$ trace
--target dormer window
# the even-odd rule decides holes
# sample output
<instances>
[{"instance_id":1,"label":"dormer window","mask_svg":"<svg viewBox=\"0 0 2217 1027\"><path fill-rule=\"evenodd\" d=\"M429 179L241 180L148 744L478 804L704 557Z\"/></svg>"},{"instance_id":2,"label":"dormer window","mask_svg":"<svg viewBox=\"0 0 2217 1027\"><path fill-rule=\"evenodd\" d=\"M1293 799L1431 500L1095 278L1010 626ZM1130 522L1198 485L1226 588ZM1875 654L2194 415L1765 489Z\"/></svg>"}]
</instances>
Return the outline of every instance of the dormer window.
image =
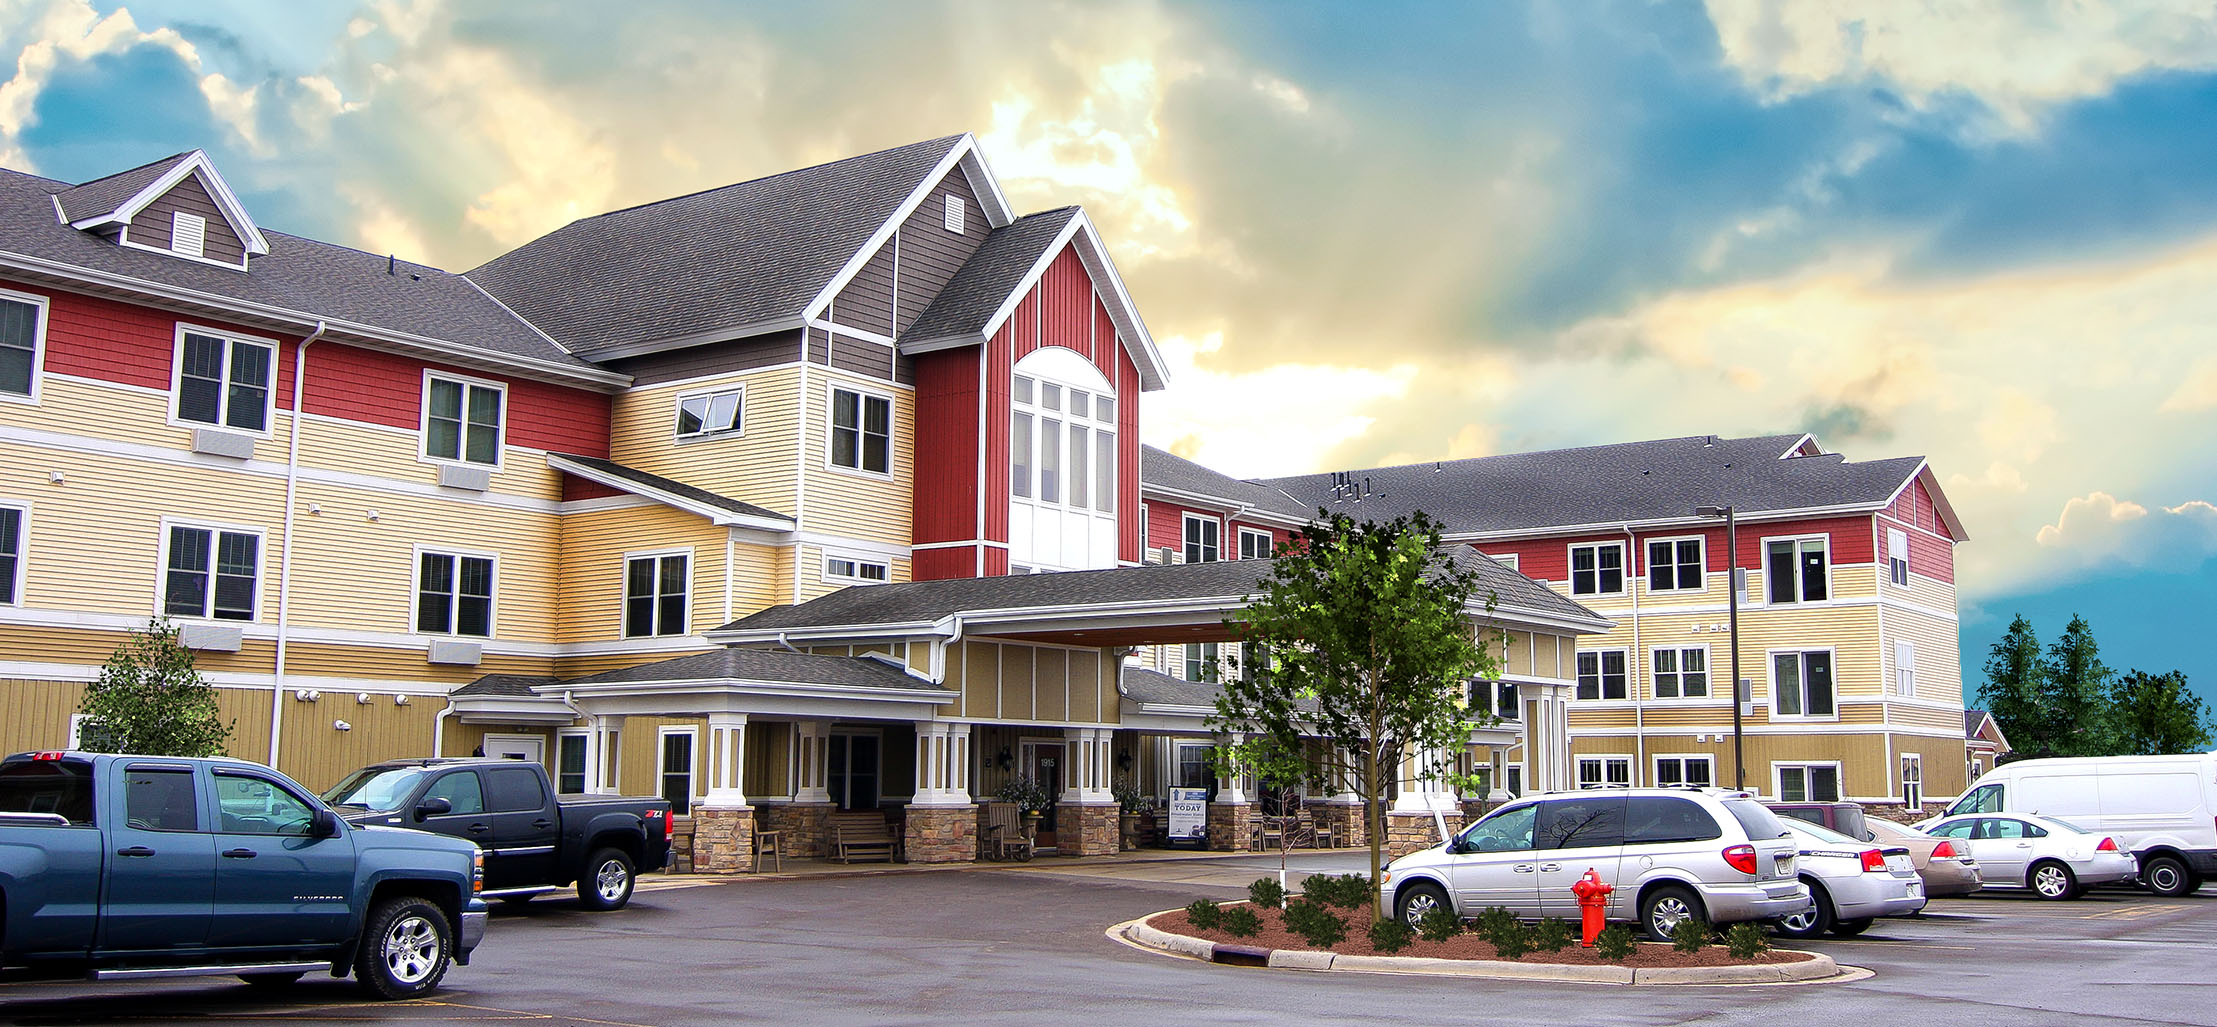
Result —
<instances>
[{"instance_id":1,"label":"dormer window","mask_svg":"<svg viewBox=\"0 0 2217 1027\"><path fill-rule=\"evenodd\" d=\"M203 257L206 243L207 225L205 218L196 214L180 211L173 215L171 249L180 254L195 257Z\"/></svg>"}]
</instances>

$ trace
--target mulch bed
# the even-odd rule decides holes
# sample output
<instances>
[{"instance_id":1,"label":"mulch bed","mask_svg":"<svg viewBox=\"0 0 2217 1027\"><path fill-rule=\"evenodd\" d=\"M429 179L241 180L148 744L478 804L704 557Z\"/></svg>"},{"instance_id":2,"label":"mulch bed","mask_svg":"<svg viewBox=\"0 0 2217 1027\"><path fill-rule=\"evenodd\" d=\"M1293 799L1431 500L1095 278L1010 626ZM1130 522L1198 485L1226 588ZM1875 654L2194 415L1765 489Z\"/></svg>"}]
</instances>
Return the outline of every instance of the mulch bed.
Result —
<instances>
[{"instance_id":1,"label":"mulch bed","mask_svg":"<svg viewBox=\"0 0 2217 1027\"><path fill-rule=\"evenodd\" d=\"M1813 958L1807 953L1768 951L1750 960L1734 959L1722 945L1711 945L1693 954L1679 953L1665 943L1639 942L1633 955L1620 963L1610 963L1591 950L1578 947L1575 942L1559 952L1530 952L1515 962L1558 965L1618 965L1639 968L1707 967L1793 963ZM1145 921L1157 930L1229 944L1274 949L1321 951L1284 926L1280 910L1258 909L1262 929L1251 937L1235 937L1220 929L1204 930L1195 927L1183 909L1159 913ZM1354 925L1362 917L1342 912L1342 919L1351 922L1347 938L1329 950L1340 954L1476 960L1500 960L1492 944L1468 932L1441 943L1414 937L1408 946L1394 953L1378 952L1370 945L1366 931Z\"/></svg>"}]
</instances>

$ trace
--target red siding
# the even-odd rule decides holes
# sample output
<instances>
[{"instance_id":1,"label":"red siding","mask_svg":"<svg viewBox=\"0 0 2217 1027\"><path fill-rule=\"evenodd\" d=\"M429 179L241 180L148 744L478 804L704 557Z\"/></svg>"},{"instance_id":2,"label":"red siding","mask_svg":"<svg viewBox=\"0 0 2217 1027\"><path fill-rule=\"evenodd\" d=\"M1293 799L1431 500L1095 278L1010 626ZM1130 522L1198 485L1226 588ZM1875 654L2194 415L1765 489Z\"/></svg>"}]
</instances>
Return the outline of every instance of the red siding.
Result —
<instances>
[{"instance_id":1,"label":"red siding","mask_svg":"<svg viewBox=\"0 0 2217 1027\"><path fill-rule=\"evenodd\" d=\"M1023 320L1020 307L1018 316L1014 316L986 344L987 373L986 436L983 538L1006 543L1009 539L1010 489L1010 422L1012 414L1011 387L1015 323ZM999 550L1005 574L1006 550Z\"/></svg>"},{"instance_id":2,"label":"red siding","mask_svg":"<svg viewBox=\"0 0 2217 1027\"><path fill-rule=\"evenodd\" d=\"M599 393L427 363L407 357L332 343L320 343L309 351L309 379L305 408L311 413L413 430L420 428L424 368L499 382L507 385L507 444L604 458L608 454L612 399Z\"/></svg>"},{"instance_id":3,"label":"red siding","mask_svg":"<svg viewBox=\"0 0 2217 1027\"><path fill-rule=\"evenodd\" d=\"M987 547L982 550L983 560L978 576L1006 576L1009 572L1010 561L1007 548Z\"/></svg>"},{"instance_id":4,"label":"red siding","mask_svg":"<svg viewBox=\"0 0 2217 1027\"><path fill-rule=\"evenodd\" d=\"M1762 539L1769 537L1828 534L1831 564L1866 564L1873 560L1872 522L1867 515L1780 522L1742 523L1739 527L1739 566L1753 570L1762 568ZM1520 573L1547 582L1562 582L1568 579L1568 553L1571 546L1599 542L1625 542L1622 532L1580 536L1482 542L1473 547L1490 556L1516 556ZM1721 525L1704 528L1689 527L1638 533L1629 554L1627 573L1635 576L1646 572L1645 547L1649 540L1698 536L1705 539L1704 553L1708 571L1719 573L1726 571L1726 530Z\"/></svg>"},{"instance_id":5,"label":"red siding","mask_svg":"<svg viewBox=\"0 0 2217 1027\"><path fill-rule=\"evenodd\" d=\"M278 409L290 406L293 351L297 338L205 318L189 317L117 301L11 283L9 287L50 297L45 371L159 390L170 391L178 325L184 323L224 333L277 340L278 390L274 402Z\"/></svg>"},{"instance_id":6,"label":"red siding","mask_svg":"<svg viewBox=\"0 0 2217 1027\"><path fill-rule=\"evenodd\" d=\"M924 354L916 362L917 432L916 473L913 504L914 540L917 544L972 540L978 535L979 377L979 350L963 349ZM975 562L966 556L965 565Z\"/></svg>"},{"instance_id":7,"label":"red siding","mask_svg":"<svg viewBox=\"0 0 2217 1027\"><path fill-rule=\"evenodd\" d=\"M912 555L911 578L918 581L976 577L976 546L966 546L941 549L916 550Z\"/></svg>"},{"instance_id":8,"label":"red siding","mask_svg":"<svg viewBox=\"0 0 2217 1027\"><path fill-rule=\"evenodd\" d=\"M1118 556L1121 561L1134 562L1140 561L1138 519L1140 484L1140 442L1138 422L1141 387L1136 365L1122 347L1114 343L1113 331L1107 337L1115 371L1110 377L1118 392L1119 495L1117 500L1119 529Z\"/></svg>"},{"instance_id":9,"label":"red siding","mask_svg":"<svg viewBox=\"0 0 2217 1027\"><path fill-rule=\"evenodd\" d=\"M1909 534L1910 546L1910 562L1912 572L1941 581L1953 583L1953 544L1941 538L1915 532Z\"/></svg>"},{"instance_id":10,"label":"red siding","mask_svg":"<svg viewBox=\"0 0 2217 1027\"><path fill-rule=\"evenodd\" d=\"M622 491L604 486L572 475L565 474L561 476L562 492L562 500L566 502L610 497L624 495Z\"/></svg>"}]
</instances>

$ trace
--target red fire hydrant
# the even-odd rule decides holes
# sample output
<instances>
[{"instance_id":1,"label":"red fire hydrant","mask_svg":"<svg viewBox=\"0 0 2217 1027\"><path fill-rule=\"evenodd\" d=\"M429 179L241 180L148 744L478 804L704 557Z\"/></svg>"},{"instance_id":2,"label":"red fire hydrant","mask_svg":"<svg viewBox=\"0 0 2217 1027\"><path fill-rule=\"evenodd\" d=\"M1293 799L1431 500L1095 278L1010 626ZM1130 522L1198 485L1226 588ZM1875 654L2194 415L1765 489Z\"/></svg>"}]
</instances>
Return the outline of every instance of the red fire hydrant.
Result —
<instances>
[{"instance_id":1,"label":"red fire hydrant","mask_svg":"<svg viewBox=\"0 0 2217 1027\"><path fill-rule=\"evenodd\" d=\"M1607 896L1614 891L1613 886L1602 881L1594 868L1590 868L1571 887L1581 909L1582 919L1582 947L1592 947L1604 924L1604 914Z\"/></svg>"}]
</instances>

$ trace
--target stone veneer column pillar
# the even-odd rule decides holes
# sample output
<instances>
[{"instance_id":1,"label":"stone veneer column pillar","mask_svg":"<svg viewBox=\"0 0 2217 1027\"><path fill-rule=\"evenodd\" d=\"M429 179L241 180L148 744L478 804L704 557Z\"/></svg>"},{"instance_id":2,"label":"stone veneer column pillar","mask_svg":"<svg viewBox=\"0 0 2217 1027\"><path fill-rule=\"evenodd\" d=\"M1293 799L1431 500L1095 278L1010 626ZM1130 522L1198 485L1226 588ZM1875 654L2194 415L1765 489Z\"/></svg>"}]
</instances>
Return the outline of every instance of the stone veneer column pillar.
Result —
<instances>
[{"instance_id":1,"label":"stone veneer column pillar","mask_svg":"<svg viewBox=\"0 0 2217 1027\"><path fill-rule=\"evenodd\" d=\"M1359 755L1344 749L1338 749L1334 758L1341 761L1341 765L1330 768L1327 784L1328 794L1306 803L1320 823L1332 827L1337 845L1344 847L1362 847L1368 845L1368 828L1356 782L1355 761Z\"/></svg>"},{"instance_id":2,"label":"stone veneer column pillar","mask_svg":"<svg viewBox=\"0 0 2217 1027\"><path fill-rule=\"evenodd\" d=\"M904 847L909 863L954 863L975 861L977 853L978 809L969 794L972 732L971 724L920 720L916 724L916 790L905 816Z\"/></svg>"},{"instance_id":3,"label":"stone veneer column pillar","mask_svg":"<svg viewBox=\"0 0 2217 1027\"><path fill-rule=\"evenodd\" d=\"M1108 855L1121 850L1118 828L1118 807L1110 786L1113 757L1113 729L1082 727L1066 728L1066 786L1057 801L1057 851L1063 855Z\"/></svg>"},{"instance_id":4,"label":"stone veneer column pillar","mask_svg":"<svg viewBox=\"0 0 2217 1027\"><path fill-rule=\"evenodd\" d=\"M830 854L829 835L830 815L834 809L828 789L828 721L799 721L792 723L788 759L788 774L792 789L792 801L761 809L757 815L765 829L779 831L779 853L786 857L824 858Z\"/></svg>"},{"instance_id":5,"label":"stone veneer column pillar","mask_svg":"<svg viewBox=\"0 0 2217 1027\"><path fill-rule=\"evenodd\" d=\"M708 732L706 790L703 802L694 808L694 866L698 872L726 874L748 872L754 869L753 839L754 812L748 804L743 789L744 750L747 715L738 713L710 713L707 717Z\"/></svg>"},{"instance_id":6,"label":"stone veneer column pillar","mask_svg":"<svg viewBox=\"0 0 2217 1027\"><path fill-rule=\"evenodd\" d=\"M1459 825L1461 818L1460 800L1444 779L1430 769L1440 754L1432 749L1405 754L1397 769L1400 787L1398 796L1386 814L1385 856L1395 858L1439 843L1438 817L1447 819L1450 830Z\"/></svg>"}]
</instances>

